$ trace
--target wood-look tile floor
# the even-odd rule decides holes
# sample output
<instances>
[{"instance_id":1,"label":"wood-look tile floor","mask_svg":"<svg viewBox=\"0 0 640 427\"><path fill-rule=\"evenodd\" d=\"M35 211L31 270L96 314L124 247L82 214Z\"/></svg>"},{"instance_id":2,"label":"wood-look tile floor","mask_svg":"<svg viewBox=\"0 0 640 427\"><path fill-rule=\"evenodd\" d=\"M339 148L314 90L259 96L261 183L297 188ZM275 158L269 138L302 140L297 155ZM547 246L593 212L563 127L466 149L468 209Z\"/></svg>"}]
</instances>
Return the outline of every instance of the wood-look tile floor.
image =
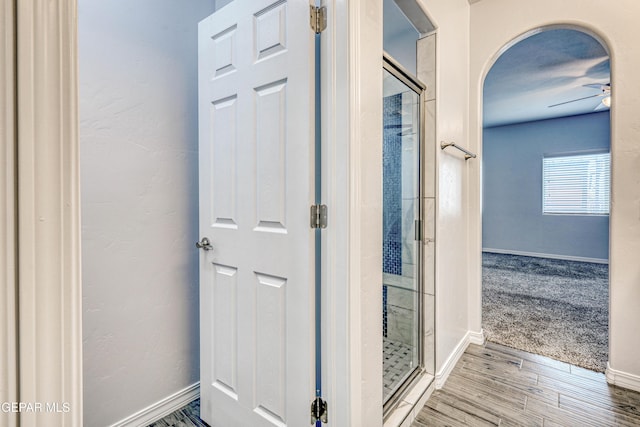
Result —
<instances>
[{"instance_id":1,"label":"wood-look tile floor","mask_svg":"<svg viewBox=\"0 0 640 427\"><path fill-rule=\"evenodd\" d=\"M545 357L487 342L484 346L470 345L450 375L443 388L434 392L414 422L411 427L442 426L640 426L640 393L608 385L603 374L577 367Z\"/></svg>"}]
</instances>

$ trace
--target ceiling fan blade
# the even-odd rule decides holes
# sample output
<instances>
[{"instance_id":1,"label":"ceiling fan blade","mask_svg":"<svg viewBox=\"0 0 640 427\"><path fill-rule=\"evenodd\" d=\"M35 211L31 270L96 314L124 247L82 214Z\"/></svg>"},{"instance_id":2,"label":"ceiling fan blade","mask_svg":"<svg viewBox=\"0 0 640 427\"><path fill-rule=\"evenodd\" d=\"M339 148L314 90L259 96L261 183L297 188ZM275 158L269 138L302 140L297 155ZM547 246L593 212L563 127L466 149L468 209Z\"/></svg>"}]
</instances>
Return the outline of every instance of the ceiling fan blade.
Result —
<instances>
[{"instance_id":1,"label":"ceiling fan blade","mask_svg":"<svg viewBox=\"0 0 640 427\"><path fill-rule=\"evenodd\" d=\"M586 87L602 90L609 89L610 89L610 83L604 83L600 84L597 83L593 84L586 84L581 86Z\"/></svg>"},{"instance_id":2,"label":"ceiling fan blade","mask_svg":"<svg viewBox=\"0 0 640 427\"><path fill-rule=\"evenodd\" d=\"M564 102L551 105L548 106L548 108L554 107L566 104L575 102L586 99L603 96L602 92L601 94L597 94L585 97L579 98Z\"/></svg>"},{"instance_id":3,"label":"ceiling fan blade","mask_svg":"<svg viewBox=\"0 0 640 427\"><path fill-rule=\"evenodd\" d=\"M608 107L602 103L599 103L594 109L593 111L599 111L608 109L610 107Z\"/></svg>"}]
</instances>

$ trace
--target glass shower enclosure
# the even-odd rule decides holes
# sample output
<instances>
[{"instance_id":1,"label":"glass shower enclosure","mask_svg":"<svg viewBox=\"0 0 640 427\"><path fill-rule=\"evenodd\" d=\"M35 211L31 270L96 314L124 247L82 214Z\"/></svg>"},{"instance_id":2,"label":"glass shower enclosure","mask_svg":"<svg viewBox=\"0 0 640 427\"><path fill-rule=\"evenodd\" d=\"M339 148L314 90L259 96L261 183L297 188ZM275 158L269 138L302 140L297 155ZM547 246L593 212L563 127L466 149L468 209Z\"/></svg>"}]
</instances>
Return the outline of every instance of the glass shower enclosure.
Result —
<instances>
[{"instance_id":1,"label":"glass shower enclosure","mask_svg":"<svg viewBox=\"0 0 640 427\"><path fill-rule=\"evenodd\" d=\"M422 126L420 102L424 87L391 58L385 54L383 76L383 279L383 378L385 410L420 371L422 367L421 312L421 260L420 148Z\"/></svg>"}]
</instances>

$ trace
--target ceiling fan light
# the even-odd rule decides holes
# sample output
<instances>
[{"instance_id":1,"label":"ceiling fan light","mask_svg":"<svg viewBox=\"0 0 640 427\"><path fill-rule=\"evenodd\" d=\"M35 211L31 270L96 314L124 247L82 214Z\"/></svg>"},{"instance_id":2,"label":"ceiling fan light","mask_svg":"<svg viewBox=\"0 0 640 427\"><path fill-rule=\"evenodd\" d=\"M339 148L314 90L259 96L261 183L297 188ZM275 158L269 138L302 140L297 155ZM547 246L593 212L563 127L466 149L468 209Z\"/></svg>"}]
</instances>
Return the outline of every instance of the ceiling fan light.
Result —
<instances>
[{"instance_id":1,"label":"ceiling fan light","mask_svg":"<svg viewBox=\"0 0 640 427\"><path fill-rule=\"evenodd\" d=\"M602 105L603 103L606 107L610 107L611 105L611 96L607 96L602 99Z\"/></svg>"}]
</instances>

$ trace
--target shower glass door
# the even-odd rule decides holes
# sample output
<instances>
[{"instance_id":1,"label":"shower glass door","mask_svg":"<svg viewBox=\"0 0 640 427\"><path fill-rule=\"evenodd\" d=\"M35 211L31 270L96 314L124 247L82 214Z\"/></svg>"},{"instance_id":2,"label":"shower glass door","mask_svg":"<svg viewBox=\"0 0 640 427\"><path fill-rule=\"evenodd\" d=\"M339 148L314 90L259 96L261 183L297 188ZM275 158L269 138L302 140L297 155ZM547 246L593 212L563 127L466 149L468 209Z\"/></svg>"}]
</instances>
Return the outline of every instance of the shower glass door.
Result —
<instances>
[{"instance_id":1,"label":"shower glass door","mask_svg":"<svg viewBox=\"0 0 640 427\"><path fill-rule=\"evenodd\" d=\"M420 144L421 125L420 100L423 87L391 59L385 56L383 76L383 283L383 362L384 376L383 380L385 409L394 402L394 398L422 368L420 260Z\"/></svg>"}]
</instances>

